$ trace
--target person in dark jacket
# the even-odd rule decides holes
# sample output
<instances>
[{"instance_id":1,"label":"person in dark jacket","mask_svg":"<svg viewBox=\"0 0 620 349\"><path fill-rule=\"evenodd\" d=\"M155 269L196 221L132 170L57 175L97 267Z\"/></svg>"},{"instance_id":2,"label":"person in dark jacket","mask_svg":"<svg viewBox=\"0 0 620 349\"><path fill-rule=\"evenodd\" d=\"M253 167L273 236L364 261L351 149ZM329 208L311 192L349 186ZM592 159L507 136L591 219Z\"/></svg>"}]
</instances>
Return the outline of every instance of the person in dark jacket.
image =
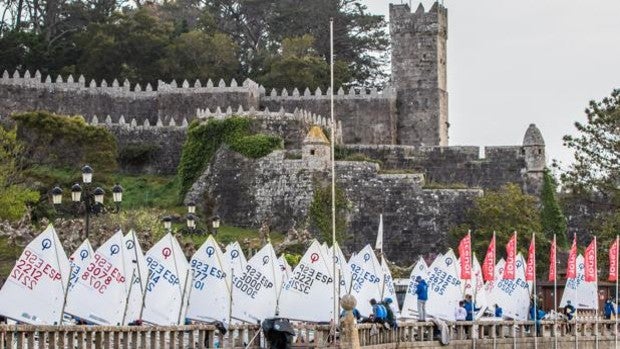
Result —
<instances>
[{"instance_id":1,"label":"person in dark jacket","mask_svg":"<svg viewBox=\"0 0 620 349\"><path fill-rule=\"evenodd\" d=\"M481 308L475 308L475 305L472 299L472 296L468 294L465 300L464 307L467 313L466 320L467 321L473 321L474 317L474 312L478 312Z\"/></svg>"},{"instance_id":2,"label":"person in dark jacket","mask_svg":"<svg viewBox=\"0 0 620 349\"><path fill-rule=\"evenodd\" d=\"M503 316L503 309L497 304L495 304L495 308L494 315L495 317L502 318Z\"/></svg>"},{"instance_id":3,"label":"person in dark jacket","mask_svg":"<svg viewBox=\"0 0 620 349\"><path fill-rule=\"evenodd\" d=\"M606 302L604 308L604 318L608 320L611 319L611 314L616 315L616 311L613 303L611 298L609 298Z\"/></svg>"},{"instance_id":4,"label":"person in dark jacket","mask_svg":"<svg viewBox=\"0 0 620 349\"><path fill-rule=\"evenodd\" d=\"M417 276L415 280L417 284L415 293L417 296L418 320L421 321L426 321L426 302L428 299L428 286L425 280L420 277L422 276Z\"/></svg>"},{"instance_id":5,"label":"person in dark jacket","mask_svg":"<svg viewBox=\"0 0 620 349\"><path fill-rule=\"evenodd\" d=\"M391 305L393 301L392 299L388 297L389 298L385 298L381 304L386 308L387 314L386 319L386 323L392 328L397 328L397 324L395 316L393 311L391 307Z\"/></svg>"},{"instance_id":6,"label":"person in dark jacket","mask_svg":"<svg viewBox=\"0 0 620 349\"><path fill-rule=\"evenodd\" d=\"M567 303L564 308L564 313L568 319L567 330L569 333L572 332L572 328L571 321L573 318L575 314L576 310L574 306L572 305L570 300L567 300Z\"/></svg>"}]
</instances>

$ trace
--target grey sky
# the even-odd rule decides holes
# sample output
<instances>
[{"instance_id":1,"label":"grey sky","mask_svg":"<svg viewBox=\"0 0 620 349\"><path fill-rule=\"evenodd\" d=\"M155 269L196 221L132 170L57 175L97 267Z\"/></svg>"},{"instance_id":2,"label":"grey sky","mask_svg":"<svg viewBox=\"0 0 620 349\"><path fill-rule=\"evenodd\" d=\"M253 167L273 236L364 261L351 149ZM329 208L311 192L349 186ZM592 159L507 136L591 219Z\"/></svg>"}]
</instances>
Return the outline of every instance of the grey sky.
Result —
<instances>
[{"instance_id":1,"label":"grey sky","mask_svg":"<svg viewBox=\"0 0 620 349\"><path fill-rule=\"evenodd\" d=\"M445 0L444 4L448 9L448 77L450 133L450 145L510 145L521 144L525 130L530 123L535 123L540 129L546 141L548 162L554 159L570 162L573 154L562 145L562 135L574 132L573 122L586 120L583 111L591 99L599 100L620 86L620 0L529 0L515 1L493 0ZM388 4L402 1L362 0L372 13L388 15ZM434 1L422 0L427 11ZM412 1L412 8L418 7L419 1Z\"/></svg>"}]
</instances>

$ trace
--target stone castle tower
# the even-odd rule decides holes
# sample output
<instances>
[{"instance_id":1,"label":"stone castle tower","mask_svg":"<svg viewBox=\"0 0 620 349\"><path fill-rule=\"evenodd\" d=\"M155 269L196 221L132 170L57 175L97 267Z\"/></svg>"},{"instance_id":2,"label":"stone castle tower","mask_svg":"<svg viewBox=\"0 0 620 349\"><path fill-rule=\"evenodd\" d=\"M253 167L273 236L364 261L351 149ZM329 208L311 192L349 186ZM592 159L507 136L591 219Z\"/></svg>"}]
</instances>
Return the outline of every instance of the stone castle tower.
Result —
<instances>
[{"instance_id":1,"label":"stone castle tower","mask_svg":"<svg viewBox=\"0 0 620 349\"><path fill-rule=\"evenodd\" d=\"M391 60L392 68L392 86L397 90L397 103L398 115L397 136L398 144L448 146L448 102L446 64L447 9L436 2L427 13L421 3L413 14L408 4L390 4L390 30L392 49Z\"/></svg>"}]
</instances>

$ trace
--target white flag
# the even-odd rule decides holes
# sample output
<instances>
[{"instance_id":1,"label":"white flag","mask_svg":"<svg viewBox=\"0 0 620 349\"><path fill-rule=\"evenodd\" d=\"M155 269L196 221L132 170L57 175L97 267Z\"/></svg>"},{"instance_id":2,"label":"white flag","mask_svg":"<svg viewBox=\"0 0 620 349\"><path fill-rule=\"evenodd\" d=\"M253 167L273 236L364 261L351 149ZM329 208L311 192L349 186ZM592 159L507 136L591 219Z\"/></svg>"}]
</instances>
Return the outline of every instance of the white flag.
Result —
<instances>
[{"instance_id":1,"label":"white flag","mask_svg":"<svg viewBox=\"0 0 620 349\"><path fill-rule=\"evenodd\" d=\"M192 288L189 299L189 305L187 313L187 317L198 321L208 322L216 320L224 323L228 323L228 316L230 308L230 281L231 283L230 267L224 255L219 246L213 237L210 234L207 239L199 249L193 254L190 264L193 277Z\"/></svg>"},{"instance_id":2,"label":"white flag","mask_svg":"<svg viewBox=\"0 0 620 349\"><path fill-rule=\"evenodd\" d=\"M0 313L6 317L24 323L38 325L51 325L60 323L65 291L68 284L70 264L51 223L43 232L27 245L6 280L0 292Z\"/></svg>"},{"instance_id":3,"label":"white flag","mask_svg":"<svg viewBox=\"0 0 620 349\"><path fill-rule=\"evenodd\" d=\"M124 255L126 262L128 289L129 294L127 307L124 324L128 324L140 319L148 278L148 267L142 250L135 232L132 229L124 238Z\"/></svg>"},{"instance_id":4,"label":"white flag","mask_svg":"<svg viewBox=\"0 0 620 349\"><path fill-rule=\"evenodd\" d=\"M78 274L78 280L69 293L66 308L67 313L91 323L102 325L118 325L122 323L126 300L127 291L125 263L123 247L123 232L118 231L98 248L95 252L87 267Z\"/></svg>"},{"instance_id":5,"label":"white flag","mask_svg":"<svg viewBox=\"0 0 620 349\"><path fill-rule=\"evenodd\" d=\"M372 307L369 302L372 298L379 302L381 297L381 282L383 275L380 264L377 259L370 245L366 245L359 253L353 256L349 262L352 278L352 282L350 292L357 300L357 308L362 316L369 316L372 312Z\"/></svg>"},{"instance_id":6,"label":"white flag","mask_svg":"<svg viewBox=\"0 0 620 349\"><path fill-rule=\"evenodd\" d=\"M239 320L247 321L255 324L257 320L261 320L275 316L277 301L277 285L282 282L282 274L276 271L276 260L275 251L269 242L256 254L247 263L244 270L239 273L235 270L233 277L233 317Z\"/></svg>"},{"instance_id":7,"label":"white flag","mask_svg":"<svg viewBox=\"0 0 620 349\"><path fill-rule=\"evenodd\" d=\"M186 301L185 294L187 289L186 282L188 279L189 265L177 240L169 232L146 253L146 259L149 270L149 276L146 291L145 301L143 313L143 320L150 323L158 325L176 325L184 323L184 313L186 306Z\"/></svg>"},{"instance_id":8,"label":"white flag","mask_svg":"<svg viewBox=\"0 0 620 349\"><path fill-rule=\"evenodd\" d=\"M383 223L382 214L380 214L380 219L377 237L376 239L375 248L377 250L383 251Z\"/></svg>"},{"instance_id":9,"label":"white flag","mask_svg":"<svg viewBox=\"0 0 620 349\"><path fill-rule=\"evenodd\" d=\"M83 241L83 242L69 258L70 262L71 270L71 275L69 283L69 289L73 288L78 279L78 275L87 267L93 255L93 250L88 239Z\"/></svg>"},{"instance_id":10,"label":"white flag","mask_svg":"<svg viewBox=\"0 0 620 349\"><path fill-rule=\"evenodd\" d=\"M333 319L334 306L332 269L333 265L332 260L325 253L323 249L315 239L293 271L293 275L284 286L280 300L280 315L283 317L298 320L316 322L325 322Z\"/></svg>"}]
</instances>

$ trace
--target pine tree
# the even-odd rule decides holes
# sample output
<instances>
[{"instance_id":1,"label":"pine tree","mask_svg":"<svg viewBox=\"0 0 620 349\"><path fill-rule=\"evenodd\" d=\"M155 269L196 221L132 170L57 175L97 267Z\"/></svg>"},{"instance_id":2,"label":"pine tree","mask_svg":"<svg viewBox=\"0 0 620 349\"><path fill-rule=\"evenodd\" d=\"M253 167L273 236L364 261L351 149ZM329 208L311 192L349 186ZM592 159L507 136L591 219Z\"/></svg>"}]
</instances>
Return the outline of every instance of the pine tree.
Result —
<instances>
[{"instance_id":1,"label":"pine tree","mask_svg":"<svg viewBox=\"0 0 620 349\"><path fill-rule=\"evenodd\" d=\"M567 247L567 221L557 201L555 194L557 185L555 180L549 171L546 168L543 178L543 185L541 193L541 204L542 206L540 212L542 229L547 239L552 240L554 232L557 237L557 243L559 247Z\"/></svg>"}]
</instances>

